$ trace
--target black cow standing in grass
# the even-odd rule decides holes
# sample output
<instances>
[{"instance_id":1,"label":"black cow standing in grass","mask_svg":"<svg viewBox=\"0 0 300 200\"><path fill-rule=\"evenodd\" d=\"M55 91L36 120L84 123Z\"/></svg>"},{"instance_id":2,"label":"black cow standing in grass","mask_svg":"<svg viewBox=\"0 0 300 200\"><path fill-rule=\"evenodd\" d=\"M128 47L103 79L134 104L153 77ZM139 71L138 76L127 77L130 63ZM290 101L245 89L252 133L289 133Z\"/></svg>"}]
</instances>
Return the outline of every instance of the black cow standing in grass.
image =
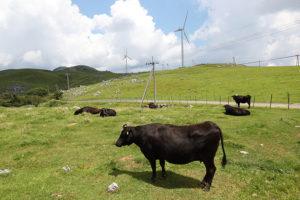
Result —
<instances>
[{"instance_id":1,"label":"black cow standing in grass","mask_svg":"<svg viewBox=\"0 0 300 200\"><path fill-rule=\"evenodd\" d=\"M75 111L74 114L75 115L81 114L81 113L85 112L93 114L97 114L100 113L100 109L92 107L87 106L85 107L84 107Z\"/></svg>"},{"instance_id":2,"label":"black cow standing in grass","mask_svg":"<svg viewBox=\"0 0 300 200\"><path fill-rule=\"evenodd\" d=\"M249 95L244 96L238 95L234 95L232 96L235 101L238 105L238 107L240 107L240 103L248 103L248 110L250 107L251 96Z\"/></svg>"},{"instance_id":3,"label":"black cow standing in grass","mask_svg":"<svg viewBox=\"0 0 300 200\"><path fill-rule=\"evenodd\" d=\"M250 115L250 111L247 110L243 108L239 108L233 107L229 105L224 105L225 109L225 114L239 116Z\"/></svg>"},{"instance_id":4,"label":"black cow standing in grass","mask_svg":"<svg viewBox=\"0 0 300 200\"><path fill-rule=\"evenodd\" d=\"M116 116L116 111L112 109L104 108L103 107L100 111L100 117L115 116Z\"/></svg>"},{"instance_id":5,"label":"black cow standing in grass","mask_svg":"<svg viewBox=\"0 0 300 200\"><path fill-rule=\"evenodd\" d=\"M152 169L152 179L154 182L156 175L156 160L158 159L162 168L162 177L166 177L165 166L165 160L174 164L186 164L195 161L204 162L206 169L206 174L201 183L202 190L209 190L211 186L216 169L214 162L214 158L219 145L220 138L223 152L222 166L224 167L226 163L226 156L223 143L222 130L214 123L208 121L204 123L184 126L179 126L167 124L162 124L156 123L133 127L124 125L119 138L116 142L116 146L120 147L124 145L130 145L134 143L139 146L141 151L150 162Z\"/></svg>"}]
</instances>

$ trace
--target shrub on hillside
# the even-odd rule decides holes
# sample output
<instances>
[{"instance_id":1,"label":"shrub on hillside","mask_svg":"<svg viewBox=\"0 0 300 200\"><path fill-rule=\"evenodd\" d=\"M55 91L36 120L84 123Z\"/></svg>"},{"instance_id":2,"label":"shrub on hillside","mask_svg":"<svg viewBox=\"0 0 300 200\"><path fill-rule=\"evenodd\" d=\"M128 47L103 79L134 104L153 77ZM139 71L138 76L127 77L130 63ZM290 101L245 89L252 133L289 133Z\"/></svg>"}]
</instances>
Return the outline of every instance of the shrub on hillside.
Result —
<instances>
[{"instance_id":1,"label":"shrub on hillside","mask_svg":"<svg viewBox=\"0 0 300 200\"><path fill-rule=\"evenodd\" d=\"M33 88L31 89L26 92L26 96L27 95L33 96L31 95L43 97L48 95L48 91L46 89L42 88Z\"/></svg>"},{"instance_id":2,"label":"shrub on hillside","mask_svg":"<svg viewBox=\"0 0 300 200\"><path fill-rule=\"evenodd\" d=\"M52 94L52 98L58 100L62 98L63 96L63 92L56 90L58 91L56 91Z\"/></svg>"},{"instance_id":3,"label":"shrub on hillside","mask_svg":"<svg viewBox=\"0 0 300 200\"><path fill-rule=\"evenodd\" d=\"M53 107L63 105L67 103L67 102L59 100L52 99L48 101L40 104L41 107Z\"/></svg>"}]
</instances>

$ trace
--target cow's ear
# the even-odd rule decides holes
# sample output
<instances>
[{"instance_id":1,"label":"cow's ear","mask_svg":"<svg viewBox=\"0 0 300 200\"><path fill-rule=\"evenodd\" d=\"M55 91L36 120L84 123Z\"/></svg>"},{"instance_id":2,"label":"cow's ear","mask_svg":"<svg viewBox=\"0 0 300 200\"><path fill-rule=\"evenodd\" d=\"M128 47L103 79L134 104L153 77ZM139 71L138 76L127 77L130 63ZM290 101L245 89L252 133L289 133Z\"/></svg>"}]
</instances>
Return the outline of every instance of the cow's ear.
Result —
<instances>
[{"instance_id":1,"label":"cow's ear","mask_svg":"<svg viewBox=\"0 0 300 200\"><path fill-rule=\"evenodd\" d=\"M125 124L124 123L123 128L127 128L127 124Z\"/></svg>"}]
</instances>

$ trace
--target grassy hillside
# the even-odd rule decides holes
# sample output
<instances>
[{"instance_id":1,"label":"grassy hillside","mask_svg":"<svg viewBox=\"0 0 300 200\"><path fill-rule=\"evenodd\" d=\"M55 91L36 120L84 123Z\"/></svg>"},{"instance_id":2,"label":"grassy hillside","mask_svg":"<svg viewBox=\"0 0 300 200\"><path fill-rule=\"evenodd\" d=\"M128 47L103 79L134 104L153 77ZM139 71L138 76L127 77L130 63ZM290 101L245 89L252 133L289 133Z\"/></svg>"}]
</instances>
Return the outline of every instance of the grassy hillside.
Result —
<instances>
[{"instance_id":1,"label":"grassy hillside","mask_svg":"<svg viewBox=\"0 0 300 200\"><path fill-rule=\"evenodd\" d=\"M95 107L108 107L116 109L118 117L100 118L96 115L87 114L75 116L73 106L83 106L87 104L67 104L61 107L49 108L0 108L0 169L11 169L12 173L0 175L0 192L1 200L14 199L119 199L244 199L298 199L300 191L300 143L299 128L294 127L300 124L300 115L299 110L252 108L250 116L238 117L223 115L224 109L221 105L196 105L191 109L181 105L174 105L159 110L139 109L136 104L90 104ZM157 162L158 178L156 182L151 182L151 167L136 145L118 148L114 144L119 136L122 125L126 123L133 126L156 122L180 125L197 123L208 120L213 121L221 127L224 137L224 145L228 160L228 164L223 170L221 166L222 152L220 146L215 159L217 169L210 193L200 190L199 185L205 173L204 163L195 162L185 165L177 165L166 163L167 176L166 180L160 178L161 170ZM105 191L106 187L115 181L120 187L119 191L112 194ZM72 171L65 172L62 167L68 165ZM246 151L250 154L241 154L240 151Z\"/></svg>"},{"instance_id":2,"label":"grassy hillside","mask_svg":"<svg viewBox=\"0 0 300 200\"><path fill-rule=\"evenodd\" d=\"M120 76L122 74L117 74L107 71L98 71L93 68L85 66L77 66L61 70L53 71L34 69L24 69L8 70L0 71L0 92L3 92L7 90L14 92L24 93L28 89L38 87L49 88L52 92L57 87L61 89L67 89L67 82L66 73L68 72L69 75L70 87L76 87L76 86L93 84L105 80L115 78Z\"/></svg>"},{"instance_id":3,"label":"grassy hillside","mask_svg":"<svg viewBox=\"0 0 300 200\"><path fill-rule=\"evenodd\" d=\"M287 94L290 93L291 103L300 103L300 71L299 67L231 67L231 65L221 64L210 64L165 71L160 71L156 72L156 77L157 99L183 99L187 100L191 99L204 100L221 100L226 101L228 97L237 94L243 95L250 94L256 102L269 102L271 94L273 95L273 102L287 103ZM72 100L81 100L100 99L119 98L124 99L129 98L131 99L136 98L141 99L148 79L149 73L144 73L117 80L103 83L99 83L79 90L75 92L71 91L66 97ZM149 86L146 98L153 99L153 80Z\"/></svg>"}]
</instances>

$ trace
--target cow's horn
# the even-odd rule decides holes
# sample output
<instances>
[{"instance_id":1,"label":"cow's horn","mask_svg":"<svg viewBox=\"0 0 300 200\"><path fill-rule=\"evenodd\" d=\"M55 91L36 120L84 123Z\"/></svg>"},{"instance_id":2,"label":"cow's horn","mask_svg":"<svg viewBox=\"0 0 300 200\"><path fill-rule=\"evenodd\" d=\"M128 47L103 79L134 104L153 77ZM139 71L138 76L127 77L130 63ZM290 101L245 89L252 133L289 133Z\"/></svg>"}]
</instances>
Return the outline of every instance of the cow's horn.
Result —
<instances>
[{"instance_id":1,"label":"cow's horn","mask_svg":"<svg viewBox=\"0 0 300 200\"><path fill-rule=\"evenodd\" d=\"M125 124L124 123L123 128L126 128L127 126L127 124Z\"/></svg>"}]
</instances>

